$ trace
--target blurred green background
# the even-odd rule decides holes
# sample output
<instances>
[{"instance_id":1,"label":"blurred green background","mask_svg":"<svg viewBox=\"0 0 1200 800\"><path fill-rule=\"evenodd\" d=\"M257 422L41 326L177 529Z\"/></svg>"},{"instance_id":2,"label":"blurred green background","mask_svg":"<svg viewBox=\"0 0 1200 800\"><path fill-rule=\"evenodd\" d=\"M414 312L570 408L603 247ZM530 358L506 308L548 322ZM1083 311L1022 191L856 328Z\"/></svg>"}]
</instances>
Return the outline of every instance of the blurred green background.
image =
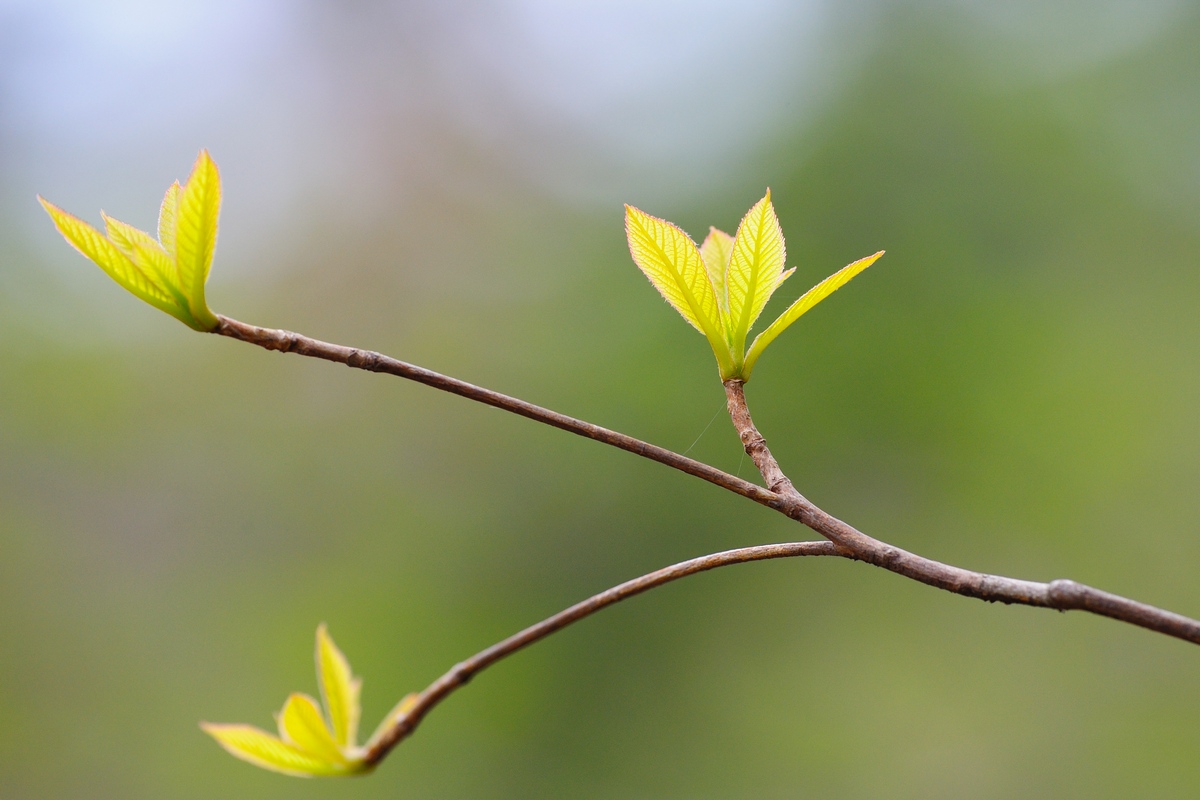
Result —
<instances>
[{"instance_id":1,"label":"blurred green background","mask_svg":"<svg viewBox=\"0 0 1200 800\"><path fill-rule=\"evenodd\" d=\"M63 243L33 199L36 192L97 223L100 209L149 228L163 190L208 146L223 170L226 200L209 302L228 316L381 351L630 433L748 477L706 343L657 297L627 256L621 202L676 221L699 239L711 223L730 230L769 184L797 271L766 316L845 263L885 247L889 255L782 336L759 364L748 393L760 427L805 495L873 535L949 563L1031 579L1070 578L1199 615L1200 403L1200 6L1176 2L680 3L5 2L0 9L0 798L394 798L1195 797L1200 790L1200 651L1184 643L1090 616L983 605L847 561L801 560L742 566L688 579L604 612L493 668L445 704L367 780L305 782L263 772L229 758L195 727L200 719L268 725L289 690L316 691L310 655L315 626L325 620L364 680L364 727L460 659L584 596L654 568L713 550L812 536L776 514L653 463L416 385L196 334L127 295Z\"/></svg>"}]
</instances>

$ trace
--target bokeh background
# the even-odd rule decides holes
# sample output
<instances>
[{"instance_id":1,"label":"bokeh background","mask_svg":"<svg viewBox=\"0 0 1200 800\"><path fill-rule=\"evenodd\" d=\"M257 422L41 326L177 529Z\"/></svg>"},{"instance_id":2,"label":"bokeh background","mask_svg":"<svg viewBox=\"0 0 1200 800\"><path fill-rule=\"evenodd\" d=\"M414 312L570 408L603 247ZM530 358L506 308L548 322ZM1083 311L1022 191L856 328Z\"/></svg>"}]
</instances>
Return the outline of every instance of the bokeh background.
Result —
<instances>
[{"instance_id":1,"label":"bokeh background","mask_svg":"<svg viewBox=\"0 0 1200 800\"><path fill-rule=\"evenodd\" d=\"M263 772L229 758L195 727L200 719L269 725L289 690L316 691L310 654L315 626L325 620L365 681L364 727L461 658L593 592L671 562L728 547L807 537L784 518L670 469L419 386L196 334L131 298L63 243L33 199L36 192L96 223L101 210L150 228L163 190L207 146L221 166L227 196L209 301L229 316L381 351L628 432L748 477L706 343L659 299L630 261L621 228L623 201L676 221L699 239L711 223L730 230L769 184L798 270L766 316L845 263L885 247L889 255L773 344L748 390L759 424L802 492L877 537L955 564L1032 579L1074 578L1192 615L1200 614L1200 315L1200 6L1179 2L536 2L1 2L0 17L0 793L3 798L821 798L1195 797L1200 788L1200 651L1184 643L1090 616L983 605L850 562L815 560L748 565L692 578L604 612L493 668L444 705L367 780L305 782Z\"/></svg>"}]
</instances>

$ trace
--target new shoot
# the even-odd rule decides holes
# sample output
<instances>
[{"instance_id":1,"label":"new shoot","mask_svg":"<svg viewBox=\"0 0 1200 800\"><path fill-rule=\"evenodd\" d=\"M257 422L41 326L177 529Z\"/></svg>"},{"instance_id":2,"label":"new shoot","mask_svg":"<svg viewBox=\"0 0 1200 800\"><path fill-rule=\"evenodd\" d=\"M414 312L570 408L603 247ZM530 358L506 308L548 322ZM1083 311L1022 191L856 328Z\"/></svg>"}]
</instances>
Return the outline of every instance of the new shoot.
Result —
<instances>
[{"instance_id":1,"label":"new shoot","mask_svg":"<svg viewBox=\"0 0 1200 800\"><path fill-rule=\"evenodd\" d=\"M417 696L413 694L406 696L382 721L372 738L363 746L357 745L357 732L360 714L361 680L353 676L348 660L335 644L323 624L318 627L316 638L316 668L323 704L302 693L292 693L277 716L278 737L252 725L201 723L201 728L233 756L265 769L298 777L359 775L370 772L376 764L367 761L367 754L375 740L391 727L396 719L408 711Z\"/></svg>"},{"instance_id":2,"label":"new shoot","mask_svg":"<svg viewBox=\"0 0 1200 800\"><path fill-rule=\"evenodd\" d=\"M100 212L105 224L105 233L42 198L37 197L65 239L133 295L199 331L212 331L219 324L205 300L205 287L214 255L221 198L220 178L216 165L205 150L201 150L190 176L182 186L177 181L168 188L160 209L158 224L158 238Z\"/></svg>"},{"instance_id":3,"label":"new shoot","mask_svg":"<svg viewBox=\"0 0 1200 800\"><path fill-rule=\"evenodd\" d=\"M765 348L788 326L882 256L883 250L852 263L811 288L754 339L747 351L746 338L771 296L796 269L785 270L785 243L769 192L746 213L734 237L713 227L699 248L685 232L673 224L626 204L626 232L632 259L671 306L708 339L717 360L722 381L735 380L748 381L755 364Z\"/></svg>"}]
</instances>

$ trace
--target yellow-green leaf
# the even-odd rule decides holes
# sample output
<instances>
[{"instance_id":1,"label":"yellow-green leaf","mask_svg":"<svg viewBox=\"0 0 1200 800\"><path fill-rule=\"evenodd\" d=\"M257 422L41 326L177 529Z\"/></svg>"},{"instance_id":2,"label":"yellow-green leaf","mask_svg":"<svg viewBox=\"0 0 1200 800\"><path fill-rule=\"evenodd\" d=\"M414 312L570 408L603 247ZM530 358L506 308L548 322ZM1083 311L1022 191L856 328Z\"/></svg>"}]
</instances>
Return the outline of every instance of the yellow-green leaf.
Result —
<instances>
[{"instance_id":1,"label":"yellow-green leaf","mask_svg":"<svg viewBox=\"0 0 1200 800\"><path fill-rule=\"evenodd\" d=\"M649 215L632 206L626 205L626 228L628 243L633 260L660 293L687 321L708 338L724 377L731 367L731 357L714 289L699 250L687 234L671 223Z\"/></svg>"},{"instance_id":2,"label":"yellow-green leaf","mask_svg":"<svg viewBox=\"0 0 1200 800\"><path fill-rule=\"evenodd\" d=\"M159 241L166 252L174 258L175 254L176 226L176 221L179 192L181 188L179 182L175 181L167 190L160 208L158 223L158 229Z\"/></svg>"},{"instance_id":3,"label":"yellow-green leaf","mask_svg":"<svg viewBox=\"0 0 1200 800\"><path fill-rule=\"evenodd\" d=\"M105 223L105 231L108 239L130 258L134 259L134 248L136 244L161 250L159 243L149 234L128 224L109 216L102 211L101 215Z\"/></svg>"},{"instance_id":4,"label":"yellow-green leaf","mask_svg":"<svg viewBox=\"0 0 1200 800\"><path fill-rule=\"evenodd\" d=\"M783 272L779 277L771 291L772 295L790 276L796 272L796 268L794 267Z\"/></svg>"},{"instance_id":5,"label":"yellow-green leaf","mask_svg":"<svg viewBox=\"0 0 1200 800\"><path fill-rule=\"evenodd\" d=\"M301 693L293 693L288 699L278 717L278 724L280 735L284 741L312 755L329 762L344 763L348 761L333 737L319 707L314 699Z\"/></svg>"},{"instance_id":6,"label":"yellow-green leaf","mask_svg":"<svg viewBox=\"0 0 1200 800\"><path fill-rule=\"evenodd\" d=\"M883 250L852 263L827 278L808 291L794 303L766 329L756 337L747 353L743 373L743 380L748 380L753 367L763 350L785 329L801 316L869 266L884 254Z\"/></svg>"},{"instance_id":7,"label":"yellow-green leaf","mask_svg":"<svg viewBox=\"0 0 1200 800\"><path fill-rule=\"evenodd\" d=\"M39 196L39 200L52 219L57 229L70 244L95 263L120 285L140 299L157 308L179 318L179 309L167 289L140 268L115 244L90 225L49 202Z\"/></svg>"},{"instance_id":8,"label":"yellow-green leaf","mask_svg":"<svg viewBox=\"0 0 1200 800\"><path fill-rule=\"evenodd\" d=\"M263 768L280 773L301 777L343 775L355 771L343 764L328 761L306 752L256 727L238 724L219 724L201 723L201 728L210 735L228 752L238 758Z\"/></svg>"},{"instance_id":9,"label":"yellow-green leaf","mask_svg":"<svg viewBox=\"0 0 1200 800\"><path fill-rule=\"evenodd\" d=\"M216 244L221 196L219 172L206 151L202 149L187 181L179 191L176 214L175 241L176 260L180 278L180 289L187 298L192 316L209 330L216 327L218 321L206 305L205 288Z\"/></svg>"},{"instance_id":10,"label":"yellow-green leaf","mask_svg":"<svg viewBox=\"0 0 1200 800\"><path fill-rule=\"evenodd\" d=\"M669 222L649 215L627 204L626 225L628 242L633 260L664 298L697 330L704 333L718 325L717 303L715 292L706 272L700 252L693 241L681 229Z\"/></svg>"},{"instance_id":11,"label":"yellow-green leaf","mask_svg":"<svg viewBox=\"0 0 1200 800\"><path fill-rule=\"evenodd\" d=\"M729 322L728 294L726 280L734 240L732 236L711 226L710 230L700 247L701 255L715 292L724 324L728 328Z\"/></svg>"},{"instance_id":12,"label":"yellow-green leaf","mask_svg":"<svg viewBox=\"0 0 1200 800\"><path fill-rule=\"evenodd\" d=\"M769 188L764 197L749 210L739 225L734 241L727 276L732 349L736 355L744 352L745 341L750 329L781 280L786 255L783 235L773 207Z\"/></svg>"},{"instance_id":13,"label":"yellow-green leaf","mask_svg":"<svg viewBox=\"0 0 1200 800\"><path fill-rule=\"evenodd\" d=\"M345 749L356 746L357 730L360 713L360 681L353 677L348 661L329 636L326 626L322 623L317 629L316 658L318 675L324 702L337 744Z\"/></svg>"},{"instance_id":14,"label":"yellow-green leaf","mask_svg":"<svg viewBox=\"0 0 1200 800\"><path fill-rule=\"evenodd\" d=\"M158 282L175 301L183 315L182 319L192 327L198 327L191 317L187 302L178 285L178 277L175 263L167 253L154 241L146 243L139 241L131 242L131 256L133 261L144 273Z\"/></svg>"},{"instance_id":15,"label":"yellow-green leaf","mask_svg":"<svg viewBox=\"0 0 1200 800\"><path fill-rule=\"evenodd\" d=\"M142 272L171 297L176 308L172 314L194 329L204 330L191 315L188 303L179 286L178 271L174 259L150 234L109 216L102 211L108 239L120 249Z\"/></svg>"}]
</instances>

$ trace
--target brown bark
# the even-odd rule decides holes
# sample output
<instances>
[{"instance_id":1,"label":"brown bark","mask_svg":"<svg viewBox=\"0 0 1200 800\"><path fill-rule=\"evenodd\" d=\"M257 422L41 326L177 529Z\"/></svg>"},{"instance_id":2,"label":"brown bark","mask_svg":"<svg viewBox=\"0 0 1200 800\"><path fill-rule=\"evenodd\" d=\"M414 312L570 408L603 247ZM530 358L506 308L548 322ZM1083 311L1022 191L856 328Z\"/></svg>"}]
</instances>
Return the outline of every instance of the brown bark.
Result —
<instances>
[{"instance_id":1,"label":"brown bark","mask_svg":"<svg viewBox=\"0 0 1200 800\"><path fill-rule=\"evenodd\" d=\"M873 538L821 510L799 493L780 467L751 417L741 380L725 381L729 413L743 445L767 484L765 488L656 445L530 403L373 352L320 341L292 332L253 326L220 316L216 333L274 350L319 358L370 371L388 373L489 405L619 448L702 479L785 514L829 540L824 542L801 542L745 548L692 559L613 587L526 629L456 665L419 695L416 704L367 750L367 763L377 763L400 741L409 735L432 708L486 667L528 645L607 606L673 580L717 567L757 560L805 556L837 556L865 562L943 590L988 601L1065 610L1086 610L1200 645L1200 621L1064 579L1043 583L981 573L928 559Z\"/></svg>"},{"instance_id":2,"label":"brown bark","mask_svg":"<svg viewBox=\"0 0 1200 800\"><path fill-rule=\"evenodd\" d=\"M828 541L813 541L755 546L703 556L667 567L610 588L525 629L457 664L418 695L416 702L383 736L369 745L365 758L368 764L376 764L398 743L411 734L430 710L488 666L541 639L608 606L666 583L694 574L724 566L762 560L808 556L840 556L853 558Z\"/></svg>"}]
</instances>

